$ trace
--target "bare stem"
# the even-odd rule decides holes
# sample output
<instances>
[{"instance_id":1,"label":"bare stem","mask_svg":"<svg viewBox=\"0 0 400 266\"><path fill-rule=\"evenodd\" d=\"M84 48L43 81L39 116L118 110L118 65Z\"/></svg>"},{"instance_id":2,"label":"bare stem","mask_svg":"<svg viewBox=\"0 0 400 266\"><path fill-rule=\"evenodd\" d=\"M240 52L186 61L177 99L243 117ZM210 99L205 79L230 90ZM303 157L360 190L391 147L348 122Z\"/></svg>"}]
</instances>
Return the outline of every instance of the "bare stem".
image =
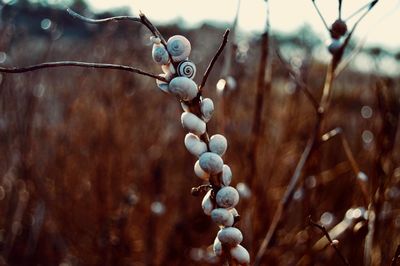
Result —
<instances>
[{"instance_id":1,"label":"bare stem","mask_svg":"<svg viewBox=\"0 0 400 266\"><path fill-rule=\"evenodd\" d=\"M147 76L164 82L168 81L163 77L150 73L144 71L130 66L114 64L98 63L93 63L73 61L60 61L58 62L47 62L39 64L23 67L12 67L10 68L0 67L0 72L7 73L21 73L33 71L46 68L51 68L71 66L76 67L94 68L105 69L110 69L121 70L134 73L141 75Z\"/></svg>"},{"instance_id":2,"label":"bare stem","mask_svg":"<svg viewBox=\"0 0 400 266\"><path fill-rule=\"evenodd\" d=\"M400 258L400 245L397 246L397 247L394 255L391 262L391 266L396 266L397 262Z\"/></svg>"},{"instance_id":3,"label":"bare stem","mask_svg":"<svg viewBox=\"0 0 400 266\"><path fill-rule=\"evenodd\" d=\"M313 5L322 21L325 27L328 31L330 31L329 27L326 22L323 16L315 2L315 0L312 0Z\"/></svg>"}]
</instances>

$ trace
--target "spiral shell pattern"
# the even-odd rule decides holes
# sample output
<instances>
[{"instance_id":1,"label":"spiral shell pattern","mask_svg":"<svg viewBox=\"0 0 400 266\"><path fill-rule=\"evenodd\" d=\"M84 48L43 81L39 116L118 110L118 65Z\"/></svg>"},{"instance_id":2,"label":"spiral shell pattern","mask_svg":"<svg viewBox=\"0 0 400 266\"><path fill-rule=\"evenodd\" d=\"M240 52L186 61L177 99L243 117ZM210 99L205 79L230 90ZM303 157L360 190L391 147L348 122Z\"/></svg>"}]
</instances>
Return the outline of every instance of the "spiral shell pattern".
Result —
<instances>
[{"instance_id":1,"label":"spiral shell pattern","mask_svg":"<svg viewBox=\"0 0 400 266\"><path fill-rule=\"evenodd\" d=\"M191 45L188 39L183 36L179 35L175 35L170 38L169 39L167 43L167 49L170 54L175 62L179 62L186 59L190 54L191 50Z\"/></svg>"},{"instance_id":2,"label":"spiral shell pattern","mask_svg":"<svg viewBox=\"0 0 400 266\"><path fill-rule=\"evenodd\" d=\"M177 68L177 72L179 76L183 76L188 78L193 79L196 73L196 67L194 63L190 61L187 60L180 62Z\"/></svg>"}]
</instances>

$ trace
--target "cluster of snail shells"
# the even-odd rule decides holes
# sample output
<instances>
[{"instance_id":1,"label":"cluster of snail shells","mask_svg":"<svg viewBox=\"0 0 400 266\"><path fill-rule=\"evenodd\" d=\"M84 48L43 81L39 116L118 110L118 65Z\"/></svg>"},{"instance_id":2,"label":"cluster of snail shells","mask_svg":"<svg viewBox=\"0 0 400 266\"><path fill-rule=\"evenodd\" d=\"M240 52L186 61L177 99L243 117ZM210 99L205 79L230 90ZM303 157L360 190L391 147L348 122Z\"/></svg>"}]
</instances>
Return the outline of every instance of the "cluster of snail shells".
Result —
<instances>
[{"instance_id":1,"label":"cluster of snail shells","mask_svg":"<svg viewBox=\"0 0 400 266\"><path fill-rule=\"evenodd\" d=\"M343 43L343 37L347 32L347 27L346 22L340 19L337 19L332 25L330 29L331 40L330 41L327 45L328 51L333 55L334 55L339 52L342 47Z\"/></svg>"},{"instance_id":2,"label":"cluster of snail shells","mask_svg":"<svg viewBox=\"0 0 400 266\"><path fill-rule=\"evenodd\" d=\"M213 245L213 248L216 255L220 256L226 251L230 251L230 256L240 264L244 265L249 264L250 260L249 254L245 248L240 245L243 239L242 234L239 229L233 227L235 219L238 214L235 208L239 201L239 193L234 187L230 186L232 178L232 173L230 167L224 163L222 157L227 149L227 140L223 135L217 134L210 137L208 144L203 141L202 137L206 132L206 123L211 119L214 109L214 105L212 100L208 98L200 98L200 114L193 114L187 104L198 95L198 86L193 80L196 73L196 67L194 63L188 60L191 49L190 43L184 36L176 35L167 40L166 48L159 38L152 37L153 45L152 56L154 61L161 66L164 73L160 75L166 78L167 82L157 81L158 87L163 91L174 95L180 100L183 111L181 118L181 122L184 129L188 131L184 141L184 145L190 153L198 158L194 166L195 175L207 182L211 176L219 176L221 187L217 192L212 189L207 192L202 201L202 207L205 214L211 216L211 218L220 228Z\"/></svg>"}]
</instances>

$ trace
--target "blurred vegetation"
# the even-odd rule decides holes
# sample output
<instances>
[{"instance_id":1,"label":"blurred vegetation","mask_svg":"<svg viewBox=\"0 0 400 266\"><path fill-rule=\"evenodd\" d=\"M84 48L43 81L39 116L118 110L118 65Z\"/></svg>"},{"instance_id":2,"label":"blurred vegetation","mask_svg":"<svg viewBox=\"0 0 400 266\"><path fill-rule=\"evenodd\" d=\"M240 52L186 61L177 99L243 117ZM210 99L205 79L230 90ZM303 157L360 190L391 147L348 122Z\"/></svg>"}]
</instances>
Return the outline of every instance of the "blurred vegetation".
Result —
<instances>
[{"instance_id":1,"label":"blurred vegetation","mask_svg":"<svg viewBox=\"0 0 400 266\"><path fill-rule=\"evenodd\" d=\"M184 148L183 141L185 133L180 124L180 105L174 98L161 92L152 79L112 70L62 68L0 77L0 265L212 265L218 263L209 246L213 242L217 228L200 208L201 199L190 195L191 187L202 184L193 174L194 159ZM341 127L362 170L367 174L370 197L381 197L381 209L376 215L381 225L376 230L375 265L388 265L400 240L400 177L398 127L399 103L399 75L394 75L400 68L399 52L390 52L381 47L365 48L357 58L361 58L361 65L370 65L367 72L351 66L336 79L332 109L327 118L327 128ZM312 247L322 236L321 232L307 225L309 215L330 229L343 221L349 221L338 238L340 248L352 265L363 265L363 252L367 223L363 216L367 210L358 184L338 140L334 139L325 144L312 159L294 196L294 201L285 213L284 221L264 259L266 265L340 265L339 259L329 246L317 251ZM6 66L21 66L48 61L71 60L132 65L156 74L159 70L151 59L150 35L141 25L127 22L104 25L87 25L72 18L60 7L54 7L46 2L8 1L1 4L0 39L0 62ZM267 230L278 202L293 172L314 122L313 109L291 79L279 60L273 56L272 67L272 89L267 98L264 116L266 127L259 150L258 175L254 177L251 197L243 191L238 209L243 218L239 225L245 236L244 245L254 255ZM224 60L218 61L205 90L205 95L213 99L217 109L209 125L211 132L224 133L230 144L224 159L234 171L234 185L247 186L242 183L249 164L246 155L251 128L261 37L254 34L233 41L232 57L233 66L229 74L236 84L233 89L219 93L215 89ZM316 97L321 94L328 55L317 36L306 26L291 36L273 35L274 46L279 47L294 69L298 71ZM178 24L158 26L164 36L185 35L193 45L192 59L197 65L197 82L218 47L224 29L207 24L195 29L182 29ZM87 14L86 5L81 0L70 4L76 11ZM256 212L241 207L250 204ZM112 14L104 13L96 16L105 17Z\"/></svg>"}]
</instances>

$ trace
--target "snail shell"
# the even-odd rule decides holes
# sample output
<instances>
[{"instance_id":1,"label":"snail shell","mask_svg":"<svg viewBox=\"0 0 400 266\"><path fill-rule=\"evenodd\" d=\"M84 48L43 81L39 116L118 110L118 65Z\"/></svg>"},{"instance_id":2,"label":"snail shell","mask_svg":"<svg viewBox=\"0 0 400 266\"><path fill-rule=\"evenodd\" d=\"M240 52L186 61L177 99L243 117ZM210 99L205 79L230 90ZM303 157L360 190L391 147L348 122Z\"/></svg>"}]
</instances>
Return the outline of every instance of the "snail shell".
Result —
<instances>
[{"instance_id":1,"label":"snail shell","mask_svg":"<svg viewBox=\"0 0 400 266\"><path fill-rule=\"evenodd\" d=\"M213 250L216 256L221 256L223 252L223 249L222 244L219 240L218 237L216 237L213 244Z\"/></svg>"},{"instance_id":2,"label":"snail shell","mask_svg":"<svg viewBox=\"0 0 400 266\"><path fill-rule=\"evenodd\" d=\"M226 209L222 208L216 208L218 209L214 209L211 213L211 219L219 226L227 227L231 227L233 225L234 221L234 217L230 211Z\"/></svg>"},{"instance_id":3,"label":"snail shell","mask_svg":"<svg viewBox=\"0 0 400 266\"><path fill-rule=\"evenodd\" d=\"M230 186L226 186L228 187L224 187L219 190L216 196L216 202L219 207L226 208L232 208L236 206L238 204L239 200L239 196L238 191L234 188Z\"/></svg>"},{"instance_id":4,"label":"snail shell","mask_svg":"<svg viewBox=\"0 0 400 266\"><path fill-rule=\"evenodd\" d=\"M211 194L212 190L209 190L204 197L202 201L202 208L205 214L207 215L211 215L212 210L214 209L214 205L212 200L211 198Z\"/></svg>"},{"instance_id":5,"label":"snail shell","mask_svg":"<svg viewBox=\"0 0 400 266\"><path fill-rule=\"evenodd\" d=\"M210 152L205 152L200 156L199 160L199 164L201 168L205 171L210 174L217 174L221 172L223 168L223 162L222 158L218 155L214 153Z\"/></svg>"},{"instance_id":6,"label":"snail shell","mask_svg":"<svg viewBox=\"0 0 400 266\"><path fill-rule=\"evenodd\" d=\"M221 179L223 186L229 186L231 182L232 178L232 172L229 166L225 164L223 165L222 176L222 181Z\"/></svg>"},{"instance_id":7,"label":"snail shell","mask_svg":"<svg viewBox=\"0 0 400 266\"><path fill-rule=\"evenodd\" d=\"M174 64L168 63L170 64L162 65L161 68L164 73L166 73L176 74L176 71L173 65Z\"/></svg>"},{"instance_id":8,"label":"snail shell","mask_svg":"<svg viewBox=\"0 0 400 266\"><path fill-rule=\"evenodd\" d=\"M207 151L207 146L205 142L201 141L199 137L191 133L188 133L185 137L184 142L185 146L190 153L194 155L199 157L201 154Z\"/></svg>"},{"instance_id":9,"label":"snail shell","mask_svg":"<svg viewBox=\"0 0 400 266\"><path fill-rule=\"evenodd\" d=\"M196 176L206 181L208 181L210 176L207 172L206 172L200 167L199 160L197 160L194 166L194 171Z\"/></svg>"},{"instance_id":10,"label":"snail shell","mask_svg":"<svg viewBox=\"0 0 400 266\"><path fill-rule=\"evenodd\" d=\"M159 89L161 89L163 92L168 93L169 93L169 84L166 82L156 79L156 83ZM166 79L166 74L161 74L158 76L165 77Z\"/></svg>"},{"instance_id":11,"label":"snail shell","mask_svg":"<svg viewBox=\"0 0 400 266\"><path fill-rule=\"evenodd\" d=\"M328 51L333 55L334 55L341 49L342 43L341 41L337 39L333 39L329 45L328 46Z\"/></svg>"},{"instance_id":12,"label":"snail shell","mask_svg":"<svg viewBox=\"0 0 400 266\"><path fill-rule=\"evenodd\" d=\"M230 251L230 253L233 259L236 260L239 264L248 265L250 262L250 256L248 252L243 246L239 245L236 245L238 246L232 248Z\"/></svg>"},{"instance_id":13,"label":"snail shell","mask_svg":"<svg viewBox=\"0 0 400 266\"><path fill-rule=\"evenodd\" d=\"M154 44L161 44L161 39L160 38L155 36L151 36L150 39L150 41Z\"/></svg>"},{"instance_id":14,"label":"snail shell","mask_svg":"<svg viewBox=\"0 0 400 266\"><path fill-rule=\"evenodd\" d=\"M180 99L184 101L189 101L193 99L197 96L198 91L197 84L192 80L186 77L176 77L171 80L171 81L169 85L169 89L172 94L176 95Z\"/></svg>"},{"instance_id":15,"label":"snail shell","mask_svg":"<svg viewBox=\"0 0 400 266\"><path fill-rule=\"evenodd\" d=\"M180 62L177 68L177 73L179 76L183 76L188 78L193 79L196 73L196 67L194 63L188 60L187 60Z\"/></svg>"},{"instance_id":16,"label":"snail shell","mask_svg":"<svg viewBox=\"0 0 400 266\"><path fill-rule=\"evenodd\" d=\"M169 56L167 51L163 45L159 44L154 44L153 46L152 53L152 57L155 63L159 64L160 65L168 64L169 62Z\"/></svg>"},{"instance_id":17,"label":"snail shell","mask_svg":"<svg viewBox=\"0 0 400 266\"><path fill-rule=\"evenodd\" d=\"M211 118L214 111L214 105L212 100L208 98L204 98L201 102L200 104L201 106L202 119L206 122L208 122Z\"/></svg>"},{"instance_id":18,"label":"snail shell","mask_svg":"<svg viewBox=\"0 0 400 266\"><path fill-rule=\"evenodd\" d=\"M181 35L175 35L168 39L167 44L167 49L168 51L171 55L174 61L179 62L186 59L190 55L191 49L191 45L188 39L185 37Z\"/></svg>"},{"instance_id":19,"label":"snail shell","mask_svg":"<svg viewBox=\"0 0 400 266\"><path fill-rule=\"evenodd\" d=\"M194 134L199 136L205 133L206 129L206 125L204 121L203 121L195 115L189 112L183 112L181 116L181 120L183 128ZM171 88L171 84L170 82L169 91Z\"/></svg>"},{"instance_id":20,"label":"snail shell","mask_svg":"<svg viewBox=\"0 0 400 266\"><path fill-rule=\"evenodd\" d=\"M239 216L239 214L237 210L235 209L237 208L232 208L228 210L232 213L233 217L235 217Z\"/></svg>"},{"instance_id":21,"label":"snail shell","mask_svg":"<svg viewBox=\"0 0 400 266\"><path fill-rule=\"evenodd\" d=\"M221 229L218 233L217 236L221 243L224 244L231 246L235 246L239 244L243 241L243 236L240 230L234 227L229 227Z\"/></svg>"},{"instance_id":22,"label":"snail shell","mask_svg":"<svg viewBox=\"0 0 400 266\"><path fill-rule=\"evenodd\" d=\"M222 135L218 134L216 134L210 137L209 145L210 151L215 153L221 156L223 156L227 149L227 142L226 138Z\"/></svg>"},{"instance_id":23,"label":"snail shell","mask_svg":"<svg viewBox=\"0 0 400 266\"><path fill-rule=\"evenodd\" d=\"M190 112L190 108L189 107L185 102L181 101L181 106L183 111L188 112Z\"/></svg>"}]
</instances>

